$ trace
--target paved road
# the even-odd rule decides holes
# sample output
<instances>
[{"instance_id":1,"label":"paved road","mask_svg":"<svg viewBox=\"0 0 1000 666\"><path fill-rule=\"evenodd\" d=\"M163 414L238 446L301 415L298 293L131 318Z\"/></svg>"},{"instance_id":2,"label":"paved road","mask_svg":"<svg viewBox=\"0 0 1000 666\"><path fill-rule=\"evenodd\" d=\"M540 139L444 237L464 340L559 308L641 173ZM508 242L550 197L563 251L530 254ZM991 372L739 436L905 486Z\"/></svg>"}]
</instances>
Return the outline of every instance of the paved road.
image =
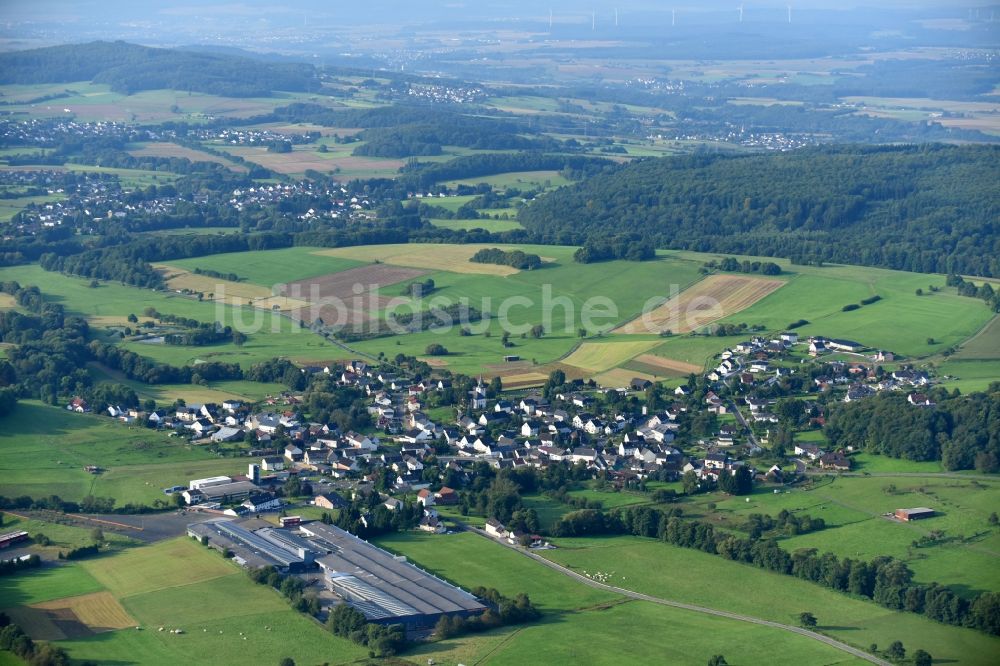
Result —
<instances>
[{"instance_id":1,"label":"paved road","mask_svg":"<svg viewBox=\"0 0 1000 666\"><path fill-rule=\"evenodd\" d=\"M779 629L800 635L820 642L879 666L892 666L890 663L864 651L819 633L802 628L740 614L665 599L598 582L534 553L492 538L476 529L469 528L469 530L484 538L520 553L554 570L591 587L613 592L633 599L645 601L675 608L726 618Z\"/></svg>"},{"instance_id":2,"label":"paved road","mask_svg":"<svg viewBox=\"0 0 1000 666\"><path fill-rule=\"evenodd\" d=\"M760 443L739 408L734 401L730 400L729 402L729 406L732 411L741 425L746 431L751 443L755 446L760 447Z\"/></svg>"}]
</instances>

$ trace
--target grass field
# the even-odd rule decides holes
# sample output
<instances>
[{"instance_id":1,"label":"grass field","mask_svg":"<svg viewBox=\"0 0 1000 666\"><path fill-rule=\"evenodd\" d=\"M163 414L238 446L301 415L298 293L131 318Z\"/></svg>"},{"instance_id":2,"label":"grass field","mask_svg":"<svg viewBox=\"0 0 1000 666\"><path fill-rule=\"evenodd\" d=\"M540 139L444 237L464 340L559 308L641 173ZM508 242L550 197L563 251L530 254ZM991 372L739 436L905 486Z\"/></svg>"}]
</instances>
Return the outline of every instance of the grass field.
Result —
<instances>
[{"instance_id":1,"label":"grass field","mask_svg":"<svg viewBox=\"0 0 1000 666\"><path fill-rule=\"evenodd\" d=\"M433 226L443 228L461 230L483 229L492 232L497 232L508 231L522 228L521 224L515 220L471 219L453 219L433 218L428 220Z\"/></svg>"},{"instance_id":2,"label":"grass field","mask_svg":"<svg viewBox=\"0 0 1000 666\"><path fill-rule=\"evenodd\" d=\"M266 98L230 98L207 94L166 90L142 91L128 95L112 92L108 85L82 82L34 85L4 85L0 89L5 98L14 103L7 107L7 111L37 117L71 117L82 122L117 121L140 123L158 123L170 120L180 120L197 123L203 121L210 115L240 117L263 114L294 101L309 101L322 103L330 98L323 96L300 93L278 93ZM35 104L29 103L32 99L68 91L69 96Z\"/></svg>"},{"instance_id":3,"label":"grass field","mask_svg":"<svg viewBox=\"0 0 1000 666\"><path fill-rule=\"evenodd\" d=\"M845 557L870 559L878 555L890 555L906 562L914 571L916 581L923 583L938 582L952 587L961 594L974 595L982 591L1000 591L1000 529L988 525L988 516L1000 502L1000 480L977 475L968 479L924 477L840 477L818 478L808 485L775 495L769 488L760 489L748 498L736 498L717 493L697 497L684 505L685 513L724 527L753 513L776 515L782 510L824 519L827 529L799 536L779 538L779 543L790 552L800 548L815 548ZM930 473L937 463L894 465L873 456L862 459L861 471L882 466L884 472ZM888 520L881 514L914 506L929 506L939 514L923 521L907 523ZM935 531L941 536L931 544L915 546L915 542Z\"/></svg>"},{"instance_id":4,"label":"grass field","mask_svg":"<svg viewBox=\"0 0 1000 666\"><path fill-rule=\"evenodd\" d=\"M631 537L557 539L558 550L543 551L544 556L576 570L612 574L609 583L666 598L744 613L795 625L798 614L807 610L817 615L819 630L841 640L866 649L871 642L885 647L894 640L902 640L908 651L923 648L939 659L965 664L992 664L1000 646L1000 640L972 630L946 626L913 614L893 612L866 601L857 600L810 583L729 561L717 556L671 546L654 540Z\"/></svg>"},{"instance_id":5,"label":"grass field","mask_svg":"<svg viewBox=\"0 0 1000 666\"><path fill-rule=\"evenodd\" d=\"M502 664L563 663L572 658L586 664L620 664L625 654L632 663L700 663L719 653L731 655L731 663L755 663L764 659L777 664L829 664L854 662L841 652L780 631L676 610L645 602L629 601L612 593L591 589L474 534L437 535L398 534L380 538L377 543L452 581L467 587L482 585L495 587L505 594L527 593L546 615L539 624L424 645L405 656L414 661L432 659L438 664L475 663ZM778 652L767 648L776 644L783 646ZM675 635L677 640L663 639Z\"/></svg>"},{"instance_id":6,"label":"grass field","mask_svg":"<svg viewBox=\"0 0 1000 666\"><path fill-rule=\"evenodd\" d=\"M0 222L7 222L16 214L27 207L33 204L37 206L62 199L64 195L54 195L27 196L4 199L0 199Z\"/></svg>"},{"instance_id":7,"label":"grass field","mask_svg":"<svg viewBox=\"0 0 1000 666\"><path fill-rule=\"evenodd\" d=\"M626 338L622 340L603 342L585 342L562 362L568 365L574 366L593 374L608 370L652 349L660 344L656 339L651 340L635 341Z\"/></svg>"},{"instance_id":8,"label":"grass field","mask_svg":"<svg viewBox=\"0 0 1000 666\"><path fill-rule=\"evenodd\" d=\"M44 567L9 576L0 577L0 608L8 608L16 606L35 604L52 600L97 592L102 590L101 584L84 569L77 565Z\"/></svg>"},{"instance_id":9,"label":"grass field","mask_svg":"<svg viewBox=\"0 0 1000 666\"><path fill-rule=\"evenodd\" d=\"M943 385L950 389L957 388L963 392L980 391L986 390L990 385L1000 379L1000 360L954 360L950 359L935 365L937 373L950 377L943 381Z\"/></svg>"},{"instance_id":10,"label":"grass field","mask_svg":"<svg viewBox=\"0 0 1000 666\"><path fill-rule=\"evenodd\" d=\"M555 188L571 183L556 170L532 171L513 172L449 181L442 184L452 189L460 185L474 186L484 182L496 189L502 190L514 187L522 190L531 189L544 189Z\"/></svg>"},{"instance_id":11,"label":"grass field","mask_svg":"<svg viewBox=\"0 0 1000 666\"><path fill-rule=\"evenodd\" d=\"M241 466L237 461L222 459L178 439L143 428L131 428L109 418L73 413L31 401L22 401L14 412L5 418L3 430L0 434L0 495L44 497L55 494L67 500L78 501L88 494L116 497L119 505L129 502L164 499L161 488L183 482L202 472L233 472ZM95 475L83 470L84 465L98 465L108 471Z\"/></svg>"},{"instance_id":12,"label":"grass field","mask_svg":"<svg viewBox=\"0 0 1000 666\"><path fill-rule=\"evenodd\" d=\"M791 267L783 264L782 268L796 273L784 287L743 311L721 321L736 323L760 324L773 331L783 330L791 322L804 318L811 323L796 330L800 336L819 335L852 339L871 347L885 349L911 357L929 356L965 340L981 329L991 318L989 310L977 299L958 296L953 289L944 288L938 293L929 293L929 285L944 286L944 276L929 275L855 266ZM882 300L850 312L843 312L842 307L877 294ZM925 292L922 297L914 293L919 287ZM926 342L929 336L936 341L931 346Z\"/></svg>"},{"instance_id":13,"label":"grass field","mask_svg":"<svg viewBox=\"0 0 1000 666\"><path fill-rule=\"evenodd\" d=\"M364 649L346 640L332 636L309 618L292 610L274 590L252 583L244 573L212 551L185 537L111 556L107 556L57 568L64 584L58 598L43 599L45 590L53 594L51 583L43 587L33 576L49 571L45 569L24 576L3 577L0 607L46 601L46 607L75 609L79 636L57 642L77 661L91 660L101 663L175 664L180 662L221 664L274 663L288 655L301 664L348 663L364 657ZM111 623L132 628L93 633L98 627L112 628ZM28 632L47 630L48 626L26 626ZM181 635L159 629L183 629Z\"/></svg>"},{"instance_id":14,"label":"grass field","mask_svg":"<svg viewBox=\"0 0 1000 666\"><path fill-rule=\"evenodd\" d=\"M1000 360L1000 316L995 316L985 327L972 338L961 345L957 352L951 356L949 360Z\"/></svg>"}]
</instances>

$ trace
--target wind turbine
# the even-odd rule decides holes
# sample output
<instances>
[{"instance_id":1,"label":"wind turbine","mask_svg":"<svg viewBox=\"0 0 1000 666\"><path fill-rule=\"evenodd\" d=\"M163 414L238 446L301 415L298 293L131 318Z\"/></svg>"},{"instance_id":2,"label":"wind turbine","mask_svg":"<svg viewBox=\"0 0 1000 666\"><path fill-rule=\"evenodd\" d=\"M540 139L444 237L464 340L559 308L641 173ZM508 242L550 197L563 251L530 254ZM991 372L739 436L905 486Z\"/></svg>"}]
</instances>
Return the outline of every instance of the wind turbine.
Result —
<instances>
[{"instance_id":1,"label":"wind turbine","mask_svg":"<svg viewBox=\"0 0 1000 666\"><path fill-rule=\"evenodd\" d=\"M671 23L672 27L676 25L676 10L672 8L671 12L672 16L672 21Z\"/></svg>"},{"instance_id":2,"label":"wind turbine","mask_svg":"<svg viewBox=\"0 0 1000 666\"><path fill-rule=\"evenodd\" d=\"M552 31L553 19L553 12L551 8L550 7L549 16L549 29L550 33Z\"/></svg>"},{"instance_id":3,"label":"wind turbine","mask_svg":"<svg viewBox=\"0 0 1000 666\"><path fill-rule=\"evenodd\" d=\"M619 27L619 13L617 8L615 8L615 27Z\"/></svg>"},{"instance_id":4,"label":"wind turbine","mask_svg":"<svg viewBox=\"0 0 1000 666\"><path fill-rule=\"evenodd\" d=\"M743 24L743 16L744 6L745 5L741 4L738 9L739 9L739 23Z\"/></svg>"},{"instance_id":5,"label":"wind turbine","mask_svg":"<svg viewBox=\"0 0 1000 666\"><path fill-rule=\"evenodd\" d=\"M596 31L596 11L592 11L592 31Z\"/></svg>"},{"instance_id":6,"label":"wind turbine","mask_svg":"<svg viewBox=\"0 0 1000 666\"><path fill-rule=\"evenodd\" d=\"M792 7L791 5L787 5L787 14L788 18L787 21L790 25L792 22Z\"/></svg>"}]
</instances>

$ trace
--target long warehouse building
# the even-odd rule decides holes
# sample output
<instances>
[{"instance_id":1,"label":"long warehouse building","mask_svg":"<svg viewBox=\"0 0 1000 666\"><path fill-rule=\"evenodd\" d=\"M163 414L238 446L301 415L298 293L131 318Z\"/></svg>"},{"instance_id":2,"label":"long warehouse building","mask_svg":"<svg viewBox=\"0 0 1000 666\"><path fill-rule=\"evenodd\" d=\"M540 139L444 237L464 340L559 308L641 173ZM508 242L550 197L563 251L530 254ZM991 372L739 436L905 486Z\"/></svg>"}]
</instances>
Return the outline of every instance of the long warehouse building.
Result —
<instances>
[{"instance_id":1,"label":"long warehouse building","mask_svg":"<svg viewBox=\"0 0 1000 666\"><path fill-rule=\"evenodd\" d=\"M401 557L397 557L339 528L316 521L300 526L300 531L329 554L315 560L324 572L328 587L340 597L363 613L369 621L388 624L402 623L408 630L432 627L442 615L472 616L483 612L487 607L473 595L414 566Z\"/></svg>"}]
</instances>

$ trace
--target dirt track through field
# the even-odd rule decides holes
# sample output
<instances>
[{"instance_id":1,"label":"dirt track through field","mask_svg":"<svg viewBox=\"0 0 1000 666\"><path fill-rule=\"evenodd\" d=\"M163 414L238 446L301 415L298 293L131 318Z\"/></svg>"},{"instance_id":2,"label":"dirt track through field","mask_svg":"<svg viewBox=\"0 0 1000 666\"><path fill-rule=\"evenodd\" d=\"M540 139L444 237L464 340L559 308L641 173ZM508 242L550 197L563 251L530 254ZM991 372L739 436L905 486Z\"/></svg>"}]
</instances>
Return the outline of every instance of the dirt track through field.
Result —
<instances>
[{"instance_id":1,"label":"dirt track through field","mask_svg":"<svg viewBox=\"0 0 1000 666\"><path fill-rule=\"evenodd\" d=\"M858 658L880 666L891 666L890 662L820 633L803 628L727 611L670 600L598 582L555 562L534 553L492 538L476 529L468 530L493 542L522 554L549 568L565 575L587 586L619 594L629 598L685 610L774 628L797 634L828 645Z\"/></svg>"},{"instance_id":2,"label":"dirt track through field","mask_svg":"<svg viewBox=\"0 0 1000 666\"><path fill-rule=\"evenodd\" d=\"M619 327L613 332L631 334L657 334L668 330L674 333L687 333L748 308L786 283L780 280L738 275L720 275L707 277L656 308Z\"/></svg>"}]
</instances>

